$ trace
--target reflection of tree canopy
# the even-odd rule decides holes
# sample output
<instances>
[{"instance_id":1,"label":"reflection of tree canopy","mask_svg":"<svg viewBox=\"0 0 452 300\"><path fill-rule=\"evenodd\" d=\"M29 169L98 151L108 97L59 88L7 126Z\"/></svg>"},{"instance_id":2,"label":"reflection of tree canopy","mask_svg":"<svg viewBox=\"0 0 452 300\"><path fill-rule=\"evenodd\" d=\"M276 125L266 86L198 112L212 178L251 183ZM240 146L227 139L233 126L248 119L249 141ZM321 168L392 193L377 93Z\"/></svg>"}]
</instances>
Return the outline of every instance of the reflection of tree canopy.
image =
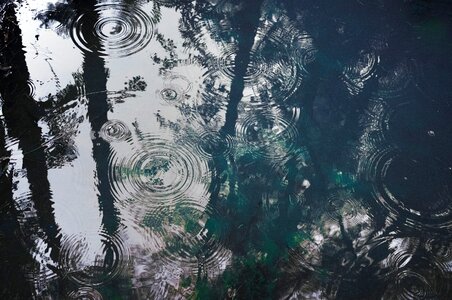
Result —
<instances>
[{"instance_id":1,"label":"reflection of tree canopy","mask_svg":"<svg viewBox=\"0 0 452 300\"><path fill-rule=\"evenodd\" d=\"M281 101L302 107L303 111L297 127L306 134L305 142L311 158L314 186L306 193L307 203L312 209L303 207L306 215L293 219L312 224L292 231L293 236L286 241L293 249L293 255L316 264L316 268L325 268L322 274L315 274L302 264L294 277L286 282L294 270L290 270L278 281L283 285L288 284L292 290L286 297L326 297L324 286L333 295L338 291L324 278L326 274L353 267L355 260L363 259L362 246L380 235L377 230L386 224L374 224L363 216L373 213L374 208L360 197L368 197L365 191L354 191L356 159L343 158L357 145L356 138L359 133L359 114L363 113L377 86L389 85L390 79L377 79L374 74L397 77L391 74L405 58L391 56L393 50L387 45L398 45L397 41L402 39L408 43L401 46L405 49L416 49L412 41L416 41L414 36L405 35L412 30L399 13L401 9L412 9L418 4L381 1L377 3L362 1L354 3L318 1L284 1L279 4L268 1L262 7L257 34L249 54L252 65L257 58L272 71L281 58L297 65L297 75L289 73L287 77L275 76L277 80L262 84L262 80L249 83L257 100L273 105L273 101ZM231 0L198 4L188 4L176 7L182 12L180 28L188 52L200 53L200 63L208 74L230 49L234 55L229 62L240 63L236 60L245 29L238 26L237 19L242 5ZM229 161L234 167L226 168L228 175L220 189L228 190L217 195L228 194L229 203L224 206L226 222L236 229L241 228L238 235L249 237L253 227L263 219L256 212L255 219L240 220L241 216L249 217L249 211L261 211L256 207L263 196L255 191L269 184L255 169L248 170L244 178L235 178L237 170L253 164L254 157L244 164L247 154L241 153ZM227 82L220 72L203 77L202 89L220 100L220 93L231 103L231 83L238 75L236 68ZM249 262L242 255L226 272L223 278L228 278L230 269L243 275L252 269L254 273L264 273L270 267L261 262ZM225 109L218 101L204 102L196 107L207 123ZM254 257L269 253L269 249L260 244L266 237L261 235L255 239L243 238L242 242L257 252ZM283 84L301 73L302 77L285 99L280 94ZM244 291L243 282L239 280L234 282L238 290L222 290L222 294L249 296L258 291ZM338 214L331 221L323 215L306 216L315 211L326 211L333 202ZM361 222L354 223L350 210L361 216ZM241 109L247 106L245 93L240 97ZM297 185L294 174L288 176L292 188ZM266 278L255 278L255 285L261 287ZM284 204L281 195L277 201L281 213ZM313 286L303 286L303 279L311 279ZM273 187L269 189L284 194L284 188ZM172 63L168 68L175 74L178 70ZM342 197L349 197L350 202L341 202L344 198L337 198L339 192ZM220 166L221 162L217 161L219 174L224 174ZM429 7L417 7L423 14ZM205 287L200 284L198 293L202 294ZM303 253L299 246L312 249ZM408 57L415 58L417 54L408 52ZM281 266L292 263L281 260ZM382 65L381 69L375 68L376 62ZM339 293L346 293L341 285ZM260 291L267 295L274 292ZM245 75L253 71L247 68ZM252 114L252 109L243 115Z\"/></svg>"},{"instance_id":2,"label":"reflection of tree canopy","mask_svg":"<svg viewBox=\"0 0 452 300\"><path fill-rule=\"evenodd\" d=\"M297 210L304 201L302 183L304 178L300 174L303 167L303 159L290 159L291 169L284 163L271 165L259 159L245 146L238 145L234 151L239 151L229 157L215 159L216 177L213 177L211 202L223 213L214 222L228 226L225 233L229 248L236 254L230 267L215 286L216 292L205 285L203 281L198 281L196 293L198 297L210 297L239 294L245 297L263 297L274 293L275 286L270 282L280 273L277 269L279 258L277 253L284 253L285 242L291 239L298 219ZM283 34L290 36L289 32L280 27L276 22L268 22L258 13L257 28L246 28L244 22L236 19L245 18L242 5L223 2L219 5L205 4L197 6L178 7L181 11L188 10L187 14L183 14L180 27L184 40L183 44L190 54L199 53L199 64L206 70L202 85L202 92L210 95L213 102L203 102L194 109L210 124L218 113L225 109L237 110L237 107L230 107L230 103L236 101L236 105L242 109L250 103L240 103L242 91L238 87L236 99L232 99L231 92L234 84L251 90L256 98L267 105L282 99L276 95L284 83L284 78L273 77L278 81L267 80L264 84L267 73L260 74L251 68L268 67L270 74L280 62L281 58L286 61L295 63L292 56L294 50L286 48L273 37ZM261 128L255 130L256 136L248 135L247 140L257 142L278 131L276 122L263 118L257 110L252 117ZM178 134L190 134L192 130L188 122ZM220 95L229 103L227 108L221 106L221 102L214 95ZM178 68L171 65L171 73L177 75L178 70L183 69L183 65ZM251 105L247 115L254 114L253 107ZM246 77L254 73L258 73L255 79ZM230 281L225 286L221 286L222 280ZM290 224L285 224L287 218L292 220ZM253 11L260 11L261 7L257 6ZM279 235L282 230L288 235ZM244 152L240 151L240 147L245 147ZM287 151L283 145L281 152ZM233 129L236 124L229 124ZM160 123L168 127L166 122ZM253 99L248 99L252 105ZM226 160L230 166L226 167Z\"/></svg>"},{"instance_id":3,"label":"reflection of tree canopy","mask_svg":"<svg viewBox=\"0 0 452 300\"><path fill-rule=\"evenodd\" d=\"M79 123L83 122L83 117L80 113L80 106L84 104L80 97L80 92L79 88L82 84L80 81L80 74L76 72L73 76L75 83L64 88L55 95L49 95L46 100L42 105L45 109L45 113L43 119L48 126L47 140L49 144L47 148L48 156L48 164L49 168L56 167L61 167L65 164L74 160L77 156L77 151L74 139L77 133Z\"/></svg>"},{"instance_id":4,"label":"reflection of tree canopy","mask_svg":"<svg viewBox=\"0 0 452 300\"><path fill-rule=\"evenodd\" d=\"M10 283L10 279L21 281L24 276L35 276L34 282L41 281L50 270L56 267L59 255L60 243L59 228L55 221L52 196L48 175L47 139L43 135L41 126L38 122L44 120L42 103L37 102L33 97L30 87L30 79L21 37L21 33L16 16L15 5L9 0L4 6L0 16L0 55L2 60L6 60L9 65L0 85L0 92L2 99L2 117L5 121L8 137L12 139L17 147L22 159L18 164L22 169L10 173L9 182L1 179L0 186L3 201L7 202L15 216L15 221L9 224L16 233L4 232L12 239L8 246L19 254L15 257L2 252L12 264L17 266L15 271L9 279L4 281ZM21 283L23 291L17 294L22 298L30 298L25 293L31 292L26 283ZM25 191L18 189L18 181L26 181L28 186ZM11 171L16 167L16 162L11 162L8 167ZM15 297L17 292L14 287L8 297ZM49 140L58 139L58 136L50 136ZM29 263L29 255L33 257L33 263ZM23 251L22 246L25 242L27 249ZM0 126L2 131L1 137L3 141L3 126ZM41 257L40 262L35 257ZM25 175L21 176L21 170ZM19 197L16 191L21 193Z\"/></svg>"},{"instance_id":5,"label":"reflection of tree canopy","mask_svg":"<svg viewBox=\"0 0 452 300\"><path fill-rule=\"evenodd\" d=\"M47 10L45 12L41 12L36 15L36 18L42 22L42 26L49 28L55 26L55 29L58 34L67 37L69 36L70 29L69 25L74 21L74 17L76 16L76 12L72 6L64 2L60 2L55 4L49 3Z\"/></svg>"},{"instance_id":6,"label":"reflection of tree canopy","mask_svg":"<svg viewBox=\"0 0 452 300\"><path fill-rule=\"evenodd\" d=\"M163 218L157 225L150 215L143 221L147 227L158 230L175 225L176 233L165 240L171 252L183 247L189 236L204 229L209 230L207 236L222 235L235 256L220 277L210 276L201 270L196 278L190 274L179 278L182 288L194 289L194 297L203 298L326 298L339 296L343 298L363 298L367 291L348 292L347 287L357 281L369 284L364 277L394 278L390 270L391 259L381 259L378 252L385 251L396 257L398 252L409 251L411 256L421 253L419 242L411 237L406 238L391 218L374 221L373 216L381 212L372 197L372 184L368 182L358 185L360 164L369 153L381 147L379 131L383 127L379 108L394 102L420 101L416 92L410 93L414 100L398 93L407 87L417 91L418 85L409 85L415 76L411 74L412 62L429 55L429 43L443 43L444 35L430 35L431 31L424 24L430 15L437 17L440 24L447 14L420 1L247 1L184 1L160 0L155 2L153 16L159 21L162 7L175 9L181 13L178 28L183 40L179 43L158 32L154 37L165 52L164 57L157 53L150 58L159 65L165 86L158 94L163 100L180 110L182 116L174 121L160 112L155 115L161 126L169 128L182 140L195 137L197 143L205 142L197 135L206 131L223 139L234 137L233 149L222 153L226 145L204 146L210 151L212 172L210 205L221 213L210 217L203 226L190 219L186 211L176 206L171 217ZM76 91L70 86L49 99L57 116L48 120L51 134L57 136L71 125L71 99ZM49 6L48 13L37 15L46 27L59 22L56 30L67 35L72 13L81 2L73 1ZM167 171L166 161L156 161L154 167L143 171L157 186L159 172ZM69 161L71 138L65 136L54 149ZM126 84L126 91L142 91L148 87L138 75ZM202 76L195 82L186 82L182 72L196 69ZM377 298L386 295L383 284L372 295ZM417 267L416 262L406 260L403 266L407 269ZM447 91L432 91L441 102ZM399 145L396 141L396 148L413 148L413 143ZM198 255L203 252L202 246L189 249ZM400 14L405 10L417 12L411 17ZM435 50L437 56L446 55L447 50ZM130 5L139 5L140 1L124 1ZM437 79L426 63L428 74ZM52 164L61 164L58 157ZM341 273L345 279L335 277Z\"/></svg>"}]
</instances>

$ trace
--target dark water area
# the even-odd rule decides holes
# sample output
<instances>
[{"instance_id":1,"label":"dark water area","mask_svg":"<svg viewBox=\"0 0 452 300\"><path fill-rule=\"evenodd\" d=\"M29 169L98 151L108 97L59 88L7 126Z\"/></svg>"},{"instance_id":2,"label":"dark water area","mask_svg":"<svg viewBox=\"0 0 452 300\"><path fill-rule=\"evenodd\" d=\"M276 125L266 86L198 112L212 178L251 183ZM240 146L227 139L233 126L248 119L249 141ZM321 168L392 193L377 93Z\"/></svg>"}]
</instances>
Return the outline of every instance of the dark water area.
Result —
<instances>
[{"instance_id":1,"label":"dark water area","mask_svg":"<svg viewBox=\"0 0 452 300\"><path fill-rule=\"evenodd\" d=\"M1 0L0 11L0 299L452 299L452 5L451 1L401 0L204 0L19 1Z\"/></svg>"}]
</instances>

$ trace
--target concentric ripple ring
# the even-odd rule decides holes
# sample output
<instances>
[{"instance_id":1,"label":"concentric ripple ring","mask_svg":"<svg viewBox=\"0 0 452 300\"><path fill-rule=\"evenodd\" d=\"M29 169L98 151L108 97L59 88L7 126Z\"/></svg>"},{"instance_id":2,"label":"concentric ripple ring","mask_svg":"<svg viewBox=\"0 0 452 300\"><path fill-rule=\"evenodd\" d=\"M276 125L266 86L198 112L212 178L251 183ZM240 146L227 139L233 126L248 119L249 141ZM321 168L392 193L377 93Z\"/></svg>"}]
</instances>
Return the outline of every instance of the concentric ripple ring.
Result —
<instances>
[{"instance_id":1,"label":"concentric ripple ring","mask_svg":"<svg viewBox=\"0 0 452 300\"><path fill-rule=\"evenodd\" d=\"M118 234L112 235L102 233L84 234L78 234L67 236L62 240L61 257L61 264L63 271L70 280L78 284L91 287L105 284L123 272L129 260L129 251Z\"/></svg>"},{"instance_id":2,"label":"concentric ripple ring","mask_svg":"<svg viewBox=\"0 0 452 300\"><path fill-rule=\"evenodd\" d=\"M86 11L79 14L72 24L70 34L74 44L84 52L92 53L96 53L101 56L120 57L125 57L138 52L145 48L149 43L153 35L153 23L149 15L137 7L132 7L124 4L123 3L98 3L93 11Z\"/></svg>"},{"instance_id":3,"label":"concentric ripple ring","mask_svg":"<svg viewBox=\"0 0 452 300\"><path fill-rule=\"evenodd\" d=\"M294 152L296 144L300 136L293 119L278 111L261 111L260 115L250 114L245 116L238 121L235 129L238 142L246 147L255 154L264 158L274 160L280 160L288 157Z\"/></svg>"},{"instance_id":4,"label":"concentric ripple ring","mask_svg":"<svg viewBox=\"0 0 452 300\"><path fill-rule=\"evenodd\" d=\"M114 153L109 157L110 170L109 175L113 193L120 202L130 199L147 208L155 208L176 203L183 198L204 198L207 194L207 181L209 174L207 162L193 154L193 146L178 144L154 135L148 135L143 137L142 143L138 148L132 149L132 153L122 157ZM131 207L129 202L126 207Z\"/></svg>"},{"instance_id":5,"label":"concentric ripple ring","mask_svg":"<svg viewBox=\"0 0 452 300\"><path fill-rule=\"evenodd\" d=\"M95 300L102 300L103 298L101 294L96 290L92 288L88 287L82 287L77 290L73 291L68 295L69 299L76 299Z\"/></svg>"},{"instance_id":6,"label":"concentric ripple ring","mask_svg":"<svg viewBox=\"0 0 452 300\"><path fill-rule=\"evenodd\" d=\"M124 122L117 120L110 120L106 122L105 122L101 128L99 133L100 137L101 137L108 142L121 141L125 140L131 137L131 133L127 126Z\"/></svg>"},{"instance_id":7,"label":"concentric ripple ring","mask_svg":"<svg viewBox=\"0 0 452 300\"><path fill-rule=\"evenodd\" d=\"M371 180L373 187L373 196L377 202L387 209L392 218L404 220L405 225L421 229L450 229L452 225L450 217L452 213L452 200L450 196L450 182L451 174L445 163L435 158L415 155L410 157L404 153L391 148L384 148L376 151L361 161L360 166L360 173L367 180Z\"/></svg>"}]
</instances>

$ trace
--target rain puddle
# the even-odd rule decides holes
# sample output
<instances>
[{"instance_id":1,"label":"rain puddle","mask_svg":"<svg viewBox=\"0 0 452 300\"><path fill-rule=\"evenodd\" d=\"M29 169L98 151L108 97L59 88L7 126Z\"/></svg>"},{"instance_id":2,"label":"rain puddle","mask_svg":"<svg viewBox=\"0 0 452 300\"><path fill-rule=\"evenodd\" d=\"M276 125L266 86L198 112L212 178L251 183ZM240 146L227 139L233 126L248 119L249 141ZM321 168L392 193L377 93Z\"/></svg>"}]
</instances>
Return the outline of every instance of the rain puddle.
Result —
<instances>
[{"instance_id":1,"label":"rain puddle","mask_svg":"<svg viewBox=\"0 0 452 300\"><path fill-rule=\"evenodd\" d=\"M0 299L449 299L452 292L452 64L451 58L452 5L446 1L381 1L204 0L21 1L3 0L0 7Z\"/></svg>"}]
</instances>

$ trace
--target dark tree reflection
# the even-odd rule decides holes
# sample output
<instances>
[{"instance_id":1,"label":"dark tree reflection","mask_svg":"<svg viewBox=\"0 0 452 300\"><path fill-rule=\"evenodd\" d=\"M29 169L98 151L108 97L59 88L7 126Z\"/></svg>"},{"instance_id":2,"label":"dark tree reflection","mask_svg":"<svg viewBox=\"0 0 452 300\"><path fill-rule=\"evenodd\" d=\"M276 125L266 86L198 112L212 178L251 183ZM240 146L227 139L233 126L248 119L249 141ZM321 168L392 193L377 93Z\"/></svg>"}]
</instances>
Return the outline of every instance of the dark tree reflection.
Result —
<instances>
[{"instance_id":1,"label":"dark tree reflection","mask_svg":"<svg viewBox=\"0 0 452 300\"><path fill-rule=\"evenodd\" d=\"M226 134L235 134L235 126L238 115L238 106L243 94L245 76L251 59L251 50L253 46L261 14L261 6L263 1L251 1L245 3L238 14L234 17L238 20L232 24L235 26L230 29L237 32L238 46L235 61L234 78L232 79L224 126L222 129Z\"/></svg>"},{"instance_id":2,"label":"dark tree reflection","mask_svg":"<svg viewBox=\"0 0 452 300\"><path fill-rule=\"evenodd\" d=\"M103 231L110 236L114 236L118 231L120 224L120 219L110 187L108 176L108 159L110 151L110 146L108 142L101 138L100 133L101 128L108 120L108 113L110 109L110 105L107 99L107 90L106 86L107 82L108 72L105 67L105 63L96 50L91 53L84 53L83 72L83 76L88 103L88 119L90 123L93 134L92 139L93 145L92 152L93 158L96 164L96 170L95 179L98 190L98 194L99 208L102 213L102 221ZM102 46L99 40L93 35L92 30L99 16L95 9L96 1L73 1L72 6L78 14L85 14L85 23L83 27L87 31L81 33L87 38L87 42L95 49L100 50ZM109 241L105 240L104 250L103 267L108 270L113 268L114 258L113 248ZM120 295L119 284L115 279L106 290L106 294L116 295Z\"/></svg>"},{"instance_id":3,"label":"dark tree reflection","mask_svg":"<svg viewBox=\"0 0 452 300\"><path fill-rule=\"evenodd\" d=\"M217 281L211 282L199 272L195 296L201 299L208 298L238 297L244 299L276 297L275 280L281 274L277 267L284 262L288 243L296 230L297 221L301 217L297 211L300 207L303 192L306 187L296 159L289 160L275 171L271 163L260 159L253 153L236 155L230 154L223 156L221 144L211 149L213 158L210 204L221 213L217 216L212 216L205 225L209 233L215 233L220 227L228 242L226 246L234 252L232 264ZM239 109L250 72L250 66L256 63L256 56L262 56L272 63L272 59L263 49L271 49L272 45L265 35L257 37L258 30L262 30L262 18L268 13L262 1L253 1L245 3L230 1L222 1L218 7L204 3L196 4L190 3L178 6L182 13L180 28L184 38L184 45L201 53L199 62L209 73L215 68L215 64L209 62L221 61L222 57L216 57L202 40L203 24L208 21L210 26L208 33L225 51L234 48L230 82L224 84L226 88L203 81L204 92L213 95L217 94L219 89L227 89L227 102L224 122L218 132L225 140L227 135L235 137L238 124ZM212 106L206 108L198 106L197 108L206 124L222 109L218 102L202 104ZM262 123L266 127L275 125L256 113L256 123ZM227 7L234 14L221 13L221 7ZM269 100L267 96L261 93L259 101ZM256 132L250 139L259 139L260 133ZM267 95L278 90L276 84L271 92L267 90ZM169 65L165 70L172 71L175 66ZM263 39L256 47L256 39ZM190 52L191 58L197 56ZM174 56L169 48L170 57ZM288 100L294 102L295 97Z\"/></svg>"},{"instance_id":4,"label":"dark tree reflection","mask_svg":"<svg viewBox=\"0 0 452 300\"><path fill-rule=\"evenodd\" d=\"M50 5L46 12L38 14L37 18L46 26L52 26L55 22L60 29L59 33L67 36L74 20L74 15L84 15L86 22L82 28L86 31L80 33L87 39L86 42L92 47L92 51L85 51L84 57L82 77L86 95L88 102L88 117L93 133L93 157L96 163L96 181L99 192L99 207L103 214L103 223L105 231L109 234L113 234L118 230L119 222L118 212L114 205L114 199L109 188L108 177L108 154L110 151L109 143L100 137L99 133L103 124L108 121L107 115L111 108L107 98L107 90L106 86L107 82L108 72L105 67L105 63L99 52L103 46L96 35L92 31L99 17L96 7L97 1L80 1L74 0L67 3L59 3L55 5Z\"/></svg>"},{"instance_id":5,"label":"dark tree reflection","mask_svg":"<svg viewBox=\"0 0 452 300\"><path fill-rule=\"evenodd\" d=\"M29 89L28 85L29 75L25 59L20 31L15 14L15 5L11 3L5 7L2 23L2 31L3 36L0 40L0 45L2 56L2 65L8 65L7 73L3 77L0 87L2 99L2 109L9 136L18 141L18 145L23 154L23 167L27 173L27 178L30 185L31 197L38 216L40 226L45 233L45 239L50 250L51 256L54 262L58 261L60 245L59 230L54 217L52 196L48 179L47 162L41 130L37 123L39 119L41 110L29 94Z\"/></svg>"},{"instance_id":6,"label":"dark tree reflection","mask_svg":"<svg viewBox=\"0 0 452 300\"><path fill-rule=\"evenodd\" d=\"M24 245L17 217L18 214L13 199L12 190L13 192L12 171L9 166L10 152L6 150L4 121L0 119L0 210L0 253L2 269L0 277L0 297L7 299L20 299L31 298L32 293L30 284L27 280L26 268L31 269L33 262L31 257Z\"/></svg>"},{"instance_id":7,"label":"dark tree reflection","mask_svg":"<svg viewBox=\"0 0 452 300\"><path fill-rule=\"evenodd\" d=\"M99 200L100 208L103 213L103 224L107 233L113 234L117 231L119 224L119 219L117 210L114 206L114 199L111 193L108 181L108 154L110 151L110 147L108 143L100 137L99 133L102 126L108 119L107 115L110 109L107 99L107 90L106 86L107 80L107 71L104 65L104 60L95 52L91 53L85 53L83 67L83 75L88 101L88 117L94 135L93 144L93 157L96 163L96 179L99 192ZM91 30L96 22L98 16L94 9L97 1L75 1L74 6L77 12L87 14L86 21L88 22L84 28ZM91 31L82 33L89 39L88 43L97 49L101 49L102 45L100 44L99 40L95 39Z\"/></svg>"}]
</instances>

